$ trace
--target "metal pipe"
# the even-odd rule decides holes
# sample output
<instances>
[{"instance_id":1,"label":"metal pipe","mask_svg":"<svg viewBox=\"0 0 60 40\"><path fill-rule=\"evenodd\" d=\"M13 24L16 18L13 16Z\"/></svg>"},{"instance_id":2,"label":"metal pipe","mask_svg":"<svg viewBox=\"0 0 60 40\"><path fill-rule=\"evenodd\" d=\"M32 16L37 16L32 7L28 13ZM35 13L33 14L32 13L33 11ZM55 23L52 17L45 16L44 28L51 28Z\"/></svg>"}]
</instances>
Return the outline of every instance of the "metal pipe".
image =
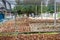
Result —
<instances>
[{"instance_id":1,"label":"metal pipe","mask_svg":"<svg viewBox=\"0 0 60 40\"><path fill-rule=\"evenodd\" d=\"M55 10L54 15L54 27L56 24L56 0L54 0L54 12Z\"/></svg>"},{"instance_id":2,"label":"metal pipe","mask_svg":"<svg viewBox=\"0 0 60 40\"><path fill-rule=\"evenodd\" d=\"M43 5L42 7L43 3L41 0L41 20L42 18L42 11Z\"/></svg>"}]
</instances>

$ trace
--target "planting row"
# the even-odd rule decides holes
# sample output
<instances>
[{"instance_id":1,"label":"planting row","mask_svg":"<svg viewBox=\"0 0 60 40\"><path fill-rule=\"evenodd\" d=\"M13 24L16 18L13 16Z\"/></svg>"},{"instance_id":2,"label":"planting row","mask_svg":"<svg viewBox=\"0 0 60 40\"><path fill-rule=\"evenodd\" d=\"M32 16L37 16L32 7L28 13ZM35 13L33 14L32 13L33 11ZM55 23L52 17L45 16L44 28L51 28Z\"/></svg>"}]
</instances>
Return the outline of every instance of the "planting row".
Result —
<instances>
[{"instance_id":1,"label":"planting row","mask_svg":"<svg viewBox=\"0 0 60 40\"><path fill-rule=\"evenodd\" d=\"M42 22L40 22L40 20L32 20L33 19L25 18L18 18L17 17L16 22L13 20L11 20L0 25L0 32L16 32L14 31L23 32L31 32L35 31L33 32L38 31L51 31L49 30L54 31L60 31L60 26L59 25L57 26L50 26L53 25L53 23L48 23L47 22L48 26L47 24L47 27L45 23L42 23L43 22L45 21L43 19L42 21L41 19ZM60 24L60 23L56 23L59 24ZM50 25L48 24L50 24L52 24Z\"/></svg>"},{"instance_id":2,"label":"planting row","mask_svg":"<svg viewBox=\"0 0 60 40\"><path fill-rule=\"evenodd\" d=\"M60 40L60 34L19 34L16 36L0 36L0 40Z\"/></svg>"}]
</instances>

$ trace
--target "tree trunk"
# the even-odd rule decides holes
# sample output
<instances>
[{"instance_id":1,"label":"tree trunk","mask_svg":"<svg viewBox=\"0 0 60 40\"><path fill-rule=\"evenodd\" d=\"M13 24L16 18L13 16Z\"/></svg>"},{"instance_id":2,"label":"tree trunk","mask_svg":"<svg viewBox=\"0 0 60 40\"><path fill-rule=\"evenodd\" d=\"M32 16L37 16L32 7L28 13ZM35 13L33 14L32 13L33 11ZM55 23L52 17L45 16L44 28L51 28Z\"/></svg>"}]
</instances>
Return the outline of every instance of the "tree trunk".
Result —
<instances>
[{"instance_id":1,"label":"tree trunk","mask_svg":"<svg viewBox=\"0 0 60 40\"><path fill-rule=\"evenodd\" d=\"M29 13L25 14L28 16L26 17L29 17Z\"/></svg>"},{"instance_id":2,"label":"tree trunk","mask_svg":"<svg viewBox=\"0 0 60 40\"><path fill-rule=\"evenodd\" d=\"M7 9L6 4L6 0L2 0L3 3L6 9Z\"/></svg>"}]
</instances>

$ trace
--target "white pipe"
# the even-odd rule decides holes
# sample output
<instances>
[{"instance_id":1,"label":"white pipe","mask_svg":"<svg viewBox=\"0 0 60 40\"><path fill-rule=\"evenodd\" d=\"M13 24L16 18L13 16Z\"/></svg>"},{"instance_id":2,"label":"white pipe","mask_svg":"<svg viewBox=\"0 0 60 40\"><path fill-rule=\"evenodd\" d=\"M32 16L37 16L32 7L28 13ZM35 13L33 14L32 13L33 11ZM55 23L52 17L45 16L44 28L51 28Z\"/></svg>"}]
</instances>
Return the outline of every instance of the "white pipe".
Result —
<instances>
[{"instance_id":1,"label":"white pipe","mask_svg":"<svg viewBox=\"0 0 60 40\"><path fill-rule=\"evenodd\" d=\"M43 3L41 0L41 20L42 18L42 11L43 5L42 7Z\"/></svg>"},{"instance_id":2,"label":"white pipe","mask_svg":"<svg viewBox=\"0 0 60 40\"><path fill-rule=\"evenodd\" d=\"M54 17L54 25L56 25L56 0L54 0L54 12L55 10Z\"/></svg>"}]
</instances>

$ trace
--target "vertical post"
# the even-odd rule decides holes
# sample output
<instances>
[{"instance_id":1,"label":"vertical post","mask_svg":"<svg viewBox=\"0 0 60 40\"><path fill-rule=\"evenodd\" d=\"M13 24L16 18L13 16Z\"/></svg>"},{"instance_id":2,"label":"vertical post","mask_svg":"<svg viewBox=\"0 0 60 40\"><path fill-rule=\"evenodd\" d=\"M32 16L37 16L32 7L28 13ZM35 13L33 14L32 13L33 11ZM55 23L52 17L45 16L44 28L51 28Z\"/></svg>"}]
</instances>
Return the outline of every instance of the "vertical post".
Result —
<instances>
[{"instance_id":1,"label":"vertical post","mask_svg":"<svg viewBox=\"0 0 60 40\"><path fill-rule=\"evenodd\" d=\"M16 11L17 11L15 6L15 32L17 32L16 21L17 14ZM16 6L17 6L17 5L16 4Z\"/></svg>"},{"instance_id":2,"label":"vertical post","mask_svg":"<svg viewBox=\"0 0 60 40\"><path fill-rule=\"evenodd\" d=\"M41 20L42 18L42 9L43 7L42 6L43 2L41 0Z\"/></svg>"},{"instance_id":3,"label":"vertical post","mask_svg":"<svg viewBox=\"0 0 60 40\"><path fill-rule=\"evenodd\" d=\"M55 10L54 15L54 27L56 24L56 0L54 0L54 12Z\"/></svg>"},{"instance_id":4,"label":"vertical post","mask_svg":"<svg viewBox=\"0 0 60 40\"><path fill-rule=\"evenodd\" d=\"M37 15L37 4L36 6L36 17Z\"/></svg>"}]
</instances>

